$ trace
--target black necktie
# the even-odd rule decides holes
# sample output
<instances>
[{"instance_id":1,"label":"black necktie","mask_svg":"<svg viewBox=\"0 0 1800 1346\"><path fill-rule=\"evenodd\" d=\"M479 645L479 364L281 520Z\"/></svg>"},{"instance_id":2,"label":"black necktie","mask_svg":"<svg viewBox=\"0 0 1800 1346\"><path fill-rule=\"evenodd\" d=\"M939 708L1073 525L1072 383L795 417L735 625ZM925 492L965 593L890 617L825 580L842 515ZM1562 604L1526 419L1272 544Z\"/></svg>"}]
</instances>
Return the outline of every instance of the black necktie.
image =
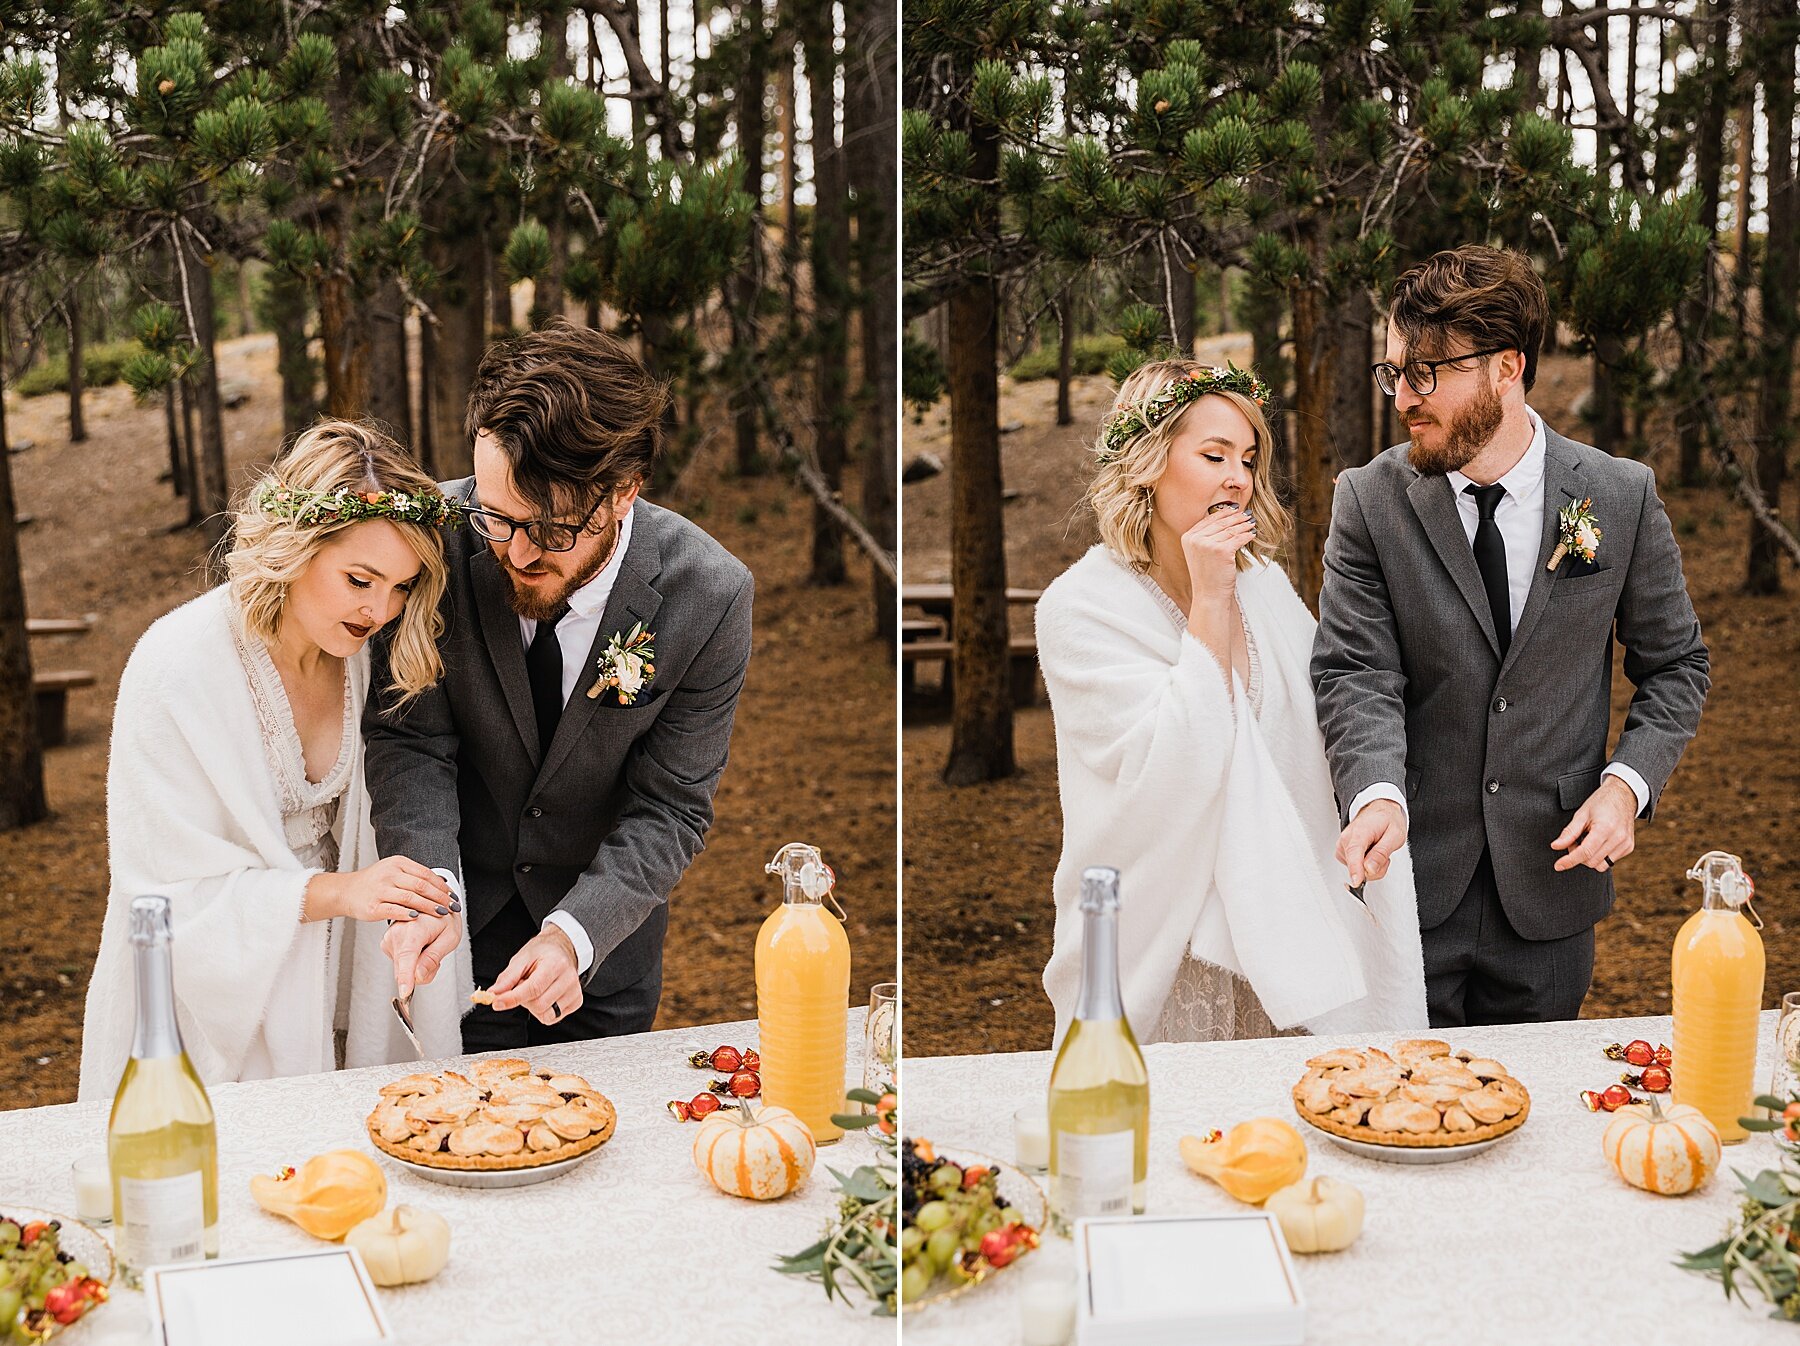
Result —
<instances>
[{"instance_id":1,"label":"black necktie","mask_svg":"<svg viewBox=\"0 0 1800 1346\"><path fill-rule=\"evenodd\" d=\"M1504 544L1494 517L1498 503L1505 493L1504 485L1477 486L1472 483L1464 487L1464 493L1473 497L1477 505L1479 518L1473 542L1473 550L1494 623L1501 657L1505 658L1511 638L1510 588Z\"/></svg>"},{"instance_id":2,"label":"black necktie","mask_svg":"<svg viewBox=\"0 0 1800 1346\"><path fill-rule=\"evenodd\" d=\"M556 632L557 623L569 612L568 605L560 605L547 619L540 619L526 655L528 678L537 721L541 753L546 755L563 708L562 684L563 674L562 650Z\"/></svg>"}]
</instances>

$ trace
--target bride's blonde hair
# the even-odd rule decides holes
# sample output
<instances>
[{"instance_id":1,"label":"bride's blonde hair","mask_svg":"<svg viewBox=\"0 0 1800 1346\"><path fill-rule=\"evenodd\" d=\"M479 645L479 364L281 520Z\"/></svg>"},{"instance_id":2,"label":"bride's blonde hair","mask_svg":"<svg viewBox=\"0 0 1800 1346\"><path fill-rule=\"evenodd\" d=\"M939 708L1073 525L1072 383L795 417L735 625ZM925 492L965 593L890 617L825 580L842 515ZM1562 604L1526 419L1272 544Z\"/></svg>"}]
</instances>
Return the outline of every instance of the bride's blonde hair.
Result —
<instances>
[{"instance_id":1,"label":"bride's blonde hair","mask_svg":"<svg viewBox=\"0 0 1800 1346\"><path fill-rule=\"evenodd\" d=\"M1142 416L1151 398L1178 379L1210 367L1193 360L1173 359L1146 363L1123 381L1103 422L1094 448L1099 464L1087 490L1087 501L1094 512L1101 541L1136 570L1147 571L1152 561L1150 530L1156 485L1167 469L1170 447L1192 407L1203 397L1184 403L1115 449L1107 444L1107 430L1124 411L1135 410ZM1218 388L1202 395L1227 401L1243 415L1253 430L1256 458L1251 474L1252 486L1247 508L1256 514L1256 540L1237 554L1237 568L1243 571L1255 563L1273 561L1292 532L1292 516L1279 499L1273 479L1274 451L1272 431L1260 405L1237 390Z\"/></svg>"},{"instance_id":2,"label":"bride's blonde hair","mask_svg":"<svg viewBox=\"0 0 1800 1346\"><path fill-rule=\"evenodd\" d=\"M231 595L249 632L267 643L277 636L290 585L306 570L326 542L360 520L303 523L267 510L261 503L265 492L282 490L321 494L397 492L413 496L437 494L436 484L393 439L371 424L327 418L309 427L248 491L235 515L234 544L225 561ZM436 645L444 627L439 608L448 575L438 528L388 517L419 559L421 570L395 624L388 659L397 711L440 680L444 668Z\"/></svg>"}]
</instances>

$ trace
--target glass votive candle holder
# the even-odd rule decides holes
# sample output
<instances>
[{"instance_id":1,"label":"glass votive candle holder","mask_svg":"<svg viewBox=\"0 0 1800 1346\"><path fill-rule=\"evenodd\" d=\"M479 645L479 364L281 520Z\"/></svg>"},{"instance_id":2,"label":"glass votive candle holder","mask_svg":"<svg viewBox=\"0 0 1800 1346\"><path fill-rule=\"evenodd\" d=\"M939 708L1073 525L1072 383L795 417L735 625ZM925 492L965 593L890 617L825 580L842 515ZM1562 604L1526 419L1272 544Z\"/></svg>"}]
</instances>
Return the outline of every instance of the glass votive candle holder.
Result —
<instances>
[{"instance_id":1,"label":"glass votive candle holder","mask_svg":"<svg viewBox=\"0 0 1800 1346\"><path fill-rule=\"evenodd\" d=\"M1021 1345L1026 1346L1066 1346L1074 1337L1077 1302L1076 1271L1072 1247L1062 1240L1048 1240L1022 1263L1017 1288Z\"/></svg>"},{"instance_id":2,"label":"glass votive candle holder","mask_svg":"<svg viewBox=\"0 0 1800 1346\"><path fill-rule=\"evenodd\" d=\"M113 1215L112 1192L108 1158L103 1152L82 1155L71 1164L72 1181L74 1186L76 1214L82 1220L91 1224L110 1224Z\"/></svg>"},{"instance_id":3,"label":"glass votive candle holder","mask_svg":"<svg viewBox=\"0 0 1800 1346\"><path fill-rule=\"evenodd\" d=\"M1047 1107L1042 1101L1019 1108L1014 1115L1014 1162L1019 1169L1035 1175L1044 1173L1048 1170L1050 1149Z\"/></svg>"}]
</instances>

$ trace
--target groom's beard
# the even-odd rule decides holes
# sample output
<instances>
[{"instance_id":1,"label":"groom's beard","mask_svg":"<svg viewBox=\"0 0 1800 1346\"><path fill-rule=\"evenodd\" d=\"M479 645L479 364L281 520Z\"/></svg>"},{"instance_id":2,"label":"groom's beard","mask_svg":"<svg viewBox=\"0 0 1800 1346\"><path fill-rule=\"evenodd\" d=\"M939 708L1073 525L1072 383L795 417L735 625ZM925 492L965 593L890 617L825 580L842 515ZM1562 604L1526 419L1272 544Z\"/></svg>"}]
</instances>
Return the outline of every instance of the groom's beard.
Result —
<instances>
[{"instance_id":1,"label":"groom's beard","mask_svg":"<svg viewBox=\"0 0 1800 1346\"><path fill-rule=\"evenodd\" d=\"M510 584L509 602L516 615L532 621L546 621L575 592L596 577L609 561L617 545L621 524L616 519L611 525L603 545L588 564L580 572L559 587L525 588L514 577L521 573L539 574L548 571L542 559L522 572L511 564L503 553L497 553L497 559Z\"/></svg>"},{"instance_id":2,"label":"groom's beard","mask_svg":"<svg viewBox=\"0 0 1800 1346\"><path fill-rule=\"evenodd\" d=\"M1411 440L1408 463L1425 475L1440 475L1462 468L1484 449L1501 426L1504 415L1503 404L1497 393L1484 384L1477 398L1454 415L1440 446L1428 446L1408 427Z\"/></svg>"}]
</instances>

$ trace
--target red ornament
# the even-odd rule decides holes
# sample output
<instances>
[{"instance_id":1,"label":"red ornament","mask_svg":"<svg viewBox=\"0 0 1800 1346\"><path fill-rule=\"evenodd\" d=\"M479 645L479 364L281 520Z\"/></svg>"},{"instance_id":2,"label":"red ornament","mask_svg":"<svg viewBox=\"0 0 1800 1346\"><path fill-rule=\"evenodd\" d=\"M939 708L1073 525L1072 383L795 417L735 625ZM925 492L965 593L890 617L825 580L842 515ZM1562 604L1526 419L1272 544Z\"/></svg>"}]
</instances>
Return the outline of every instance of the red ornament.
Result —
<instances>
[{"instance_id":1,"label":"red ornament","mask_svg":"<svg viewBox=\"0 0 1800 1346\"><path fill-rule=\"evenodd\" d=\"M1672 1078L1670 1070L1664 1065L1651 1064L1643 1069L1638 1081L1639 1086L1649 1093L1666 1093L1671 1088Z\"/></svg>"},{"instance_id":2,"label":"red ornament","mask_svg":"<svg viewBox=\"0 0 1800 1346\"><path fill-rule=\"evenodd\" d=\"M1600 1093L1600 1104L1606 1111L1611 1112L1632 1102L1632 1096L1627 1088L1622 1084L1613 1084Z\"/></svg>"},{"instance_id":3,"label":"red ornament","mask_svg":"<svg viewBox=\"0 0 1800 1346\"><path fill-rule=\"evenodd\" d=\"M1672 1066L1672 1051L1667 1045L1658 1045L1654 1055L1656 1064L1666 1067Z\"/></svg>"},{"instance_id":4,"label":"red ornament","mask_svg":"<svg viewBox=\"0 0 1800 1346\"><path fill-rule=\"evenodd\" d=\"M696 1052L689 1057L689 1064L698 1069L710 1069L726 1072L737 1071L744 1063L743 1055L737 1048L727 1045L722 1045L709 1052Z\"/></svg>"},{"instance_id":5,"label":"red ornament","mask_svg":"<svg viewBox=\"0 0 1800 1346\"><path fill-rule=\"evenodd\" d=\"M757 1050L751 1049L743 1053L742 1068L760 1072L760 1056Z\"/></svg>"},{"instance_id":6,"label":"red ornament","mask_svg":"<svg viewBox=\"0 0 1800 1346\"><path fill-rule=\"evenodd\" d=\"M1643 1040L1635 1040L1624 1047L1624 1058L1627 1063L1640 1068L1652 1064L1655 1058L1654 1050L1648 1042Z\"/></svg>"},{"instance_id":7,"label":"red ornament","mask_svg":"<svg viewBox=\"0 0 1800 1346\"><path fill-rule=\"evenodd\" d=\"M760 1076L754 1071L742 1069L733 1073L728 1080L715 1079L709 1083L709 1091L715 1094L728 1094L737 1098L753 1097L760 1094Z\"/></svg>"},{"instance_id":8,"label":"red ornament","mask_svg":"<svg viewBox=\"0 0 1800 1346\"><path fill-rule=\"evenodd\" d=\"M690 1111L688 1103L681 1100L670 1100L666 1106L670 1112L678 1122L684 1122L690 1119Z\"/></svg>"}]
</instances>

